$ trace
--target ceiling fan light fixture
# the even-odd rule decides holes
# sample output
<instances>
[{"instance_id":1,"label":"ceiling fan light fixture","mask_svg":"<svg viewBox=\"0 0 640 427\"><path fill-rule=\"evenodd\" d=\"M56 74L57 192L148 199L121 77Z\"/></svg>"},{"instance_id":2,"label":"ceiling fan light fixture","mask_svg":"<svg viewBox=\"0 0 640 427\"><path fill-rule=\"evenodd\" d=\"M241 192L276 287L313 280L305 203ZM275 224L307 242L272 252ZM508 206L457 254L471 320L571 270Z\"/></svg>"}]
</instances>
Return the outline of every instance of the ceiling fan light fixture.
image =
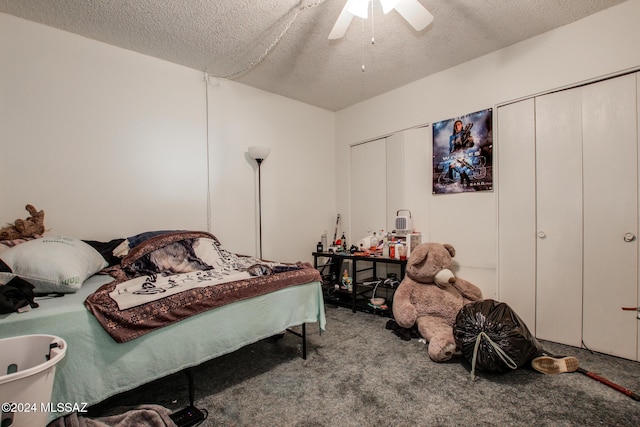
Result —
<instances>
[{"instance_id":1,"label":"ceiling fan light fixture","mask_svg":"<svg viewBox=\"0 0 640 427\"><path fill-rule=\"evenodd\" d=\"M434 19L433 15L421 4L419 0L380 0L385 14L394 8L416 31L420 31L429 26ZM347 0L328 37L331 40L342 38L345 34L354 16L358 16L364 19L368 17L368 7L371 0Z\"/></svg>"}]
</instances>

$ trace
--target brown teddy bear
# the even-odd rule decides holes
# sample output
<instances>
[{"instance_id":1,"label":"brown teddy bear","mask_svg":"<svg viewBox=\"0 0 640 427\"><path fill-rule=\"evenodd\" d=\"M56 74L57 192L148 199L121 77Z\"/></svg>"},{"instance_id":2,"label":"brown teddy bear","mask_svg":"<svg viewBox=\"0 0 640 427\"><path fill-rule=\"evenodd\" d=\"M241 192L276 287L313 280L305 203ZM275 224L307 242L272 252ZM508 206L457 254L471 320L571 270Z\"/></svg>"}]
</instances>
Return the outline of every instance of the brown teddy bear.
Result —
<instances>
[{"instance_id":1,"label":"brown teddy bear","mask_svg":"<svg viewBox=\"0 0 640 427\"><path fill-rule=\"evenodd\" d=\"M483 299L480 288L465 280L456 277L451 270L453 263L452 259L455 255L455 249L449 244L425 243L418 246L412 251L407 263L406 274L394 295L393 314L396 321L402 328L411 328L415 323L421 335L429 343L428 352L431 359L437 362L447 361L457 354L456 344L453 333L453 326L458 312L466 303Z\"/></svg>"},{"instance_id":2,"label":"brown teddy bear","mask_svg":"<svg viewBox=\"0 0 640 427\"><path fill-rule=\"evenodd\" d=\"M10 240L35 237L39 237L42 236L45 230L44 221L44 211L37 211L33 205L28 204L25 208L32 216L25 219L16 219L13 225L9 224L6 227L0 228L0 240Z\"/></svg>"}]
</instances>

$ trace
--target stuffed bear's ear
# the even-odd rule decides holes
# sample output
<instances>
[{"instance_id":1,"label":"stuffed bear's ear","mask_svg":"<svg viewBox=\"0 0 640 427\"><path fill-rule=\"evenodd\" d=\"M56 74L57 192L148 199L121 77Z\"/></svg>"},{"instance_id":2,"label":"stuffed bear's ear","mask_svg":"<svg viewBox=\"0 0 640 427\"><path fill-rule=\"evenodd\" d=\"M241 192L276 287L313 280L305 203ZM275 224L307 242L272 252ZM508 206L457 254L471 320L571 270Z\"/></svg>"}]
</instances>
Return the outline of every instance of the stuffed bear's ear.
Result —
<instances>
[{"instance_id":1,"label":"stuffed bear's ear","mask_svg":"<svg viewBox=\"0 0 640 427\"><path fill-rule=\"evenodd\" d=\"M411 256L412 260L412 263L416 264L420 264L426 259L428 252L428 246L427 244L423 244L416 247L416 249L412 252Z\"/></svg>"},{"instance_id":2,"label":"stuffed bear's ear","mask_svg":"<svg viewBox=\"0 0 640 427\"><path fill-rule=\"evenodd\" d=\"M455 250L453 246L451 244L445 243L443 245L448 252L450 253L451 257L454 257L455 255Z\"/></svg>"}]
</instances>

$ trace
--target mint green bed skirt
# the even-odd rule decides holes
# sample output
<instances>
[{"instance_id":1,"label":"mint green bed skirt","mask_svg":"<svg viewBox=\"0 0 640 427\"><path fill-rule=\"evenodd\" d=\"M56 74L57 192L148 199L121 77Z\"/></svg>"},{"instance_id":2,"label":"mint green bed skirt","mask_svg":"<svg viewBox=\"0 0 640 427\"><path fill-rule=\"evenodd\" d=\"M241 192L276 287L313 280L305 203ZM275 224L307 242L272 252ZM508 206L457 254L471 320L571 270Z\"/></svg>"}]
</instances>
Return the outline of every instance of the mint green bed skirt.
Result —
<instances>
[{"instance_id":1,"label":"mint green bed skirt","mask_svg":"<svg viewBox=\"0 0 640 427\"><path fill-rule=\"evenodd\" d=\"M32 334L50 334L63 338L68 346L65 358L57 364L51 402L55 404L95 404L109 397L165 376L202 363L283 331L287 328L305 323L317 323L320 331L324 331L326 322L321 284L316 282L293 286L265 295L233 303L204 312L125 343L116 343L104 330L83 304L86 297L102 285L112 280L109 276L95 275L88 279L77 293L58 298L36 300L41 306L26 313L0 315L0 338ZM50 421L64 414L56 413L49 416ZM12 349L0 349L4 352Z\"/></svg>"}]
</instances>

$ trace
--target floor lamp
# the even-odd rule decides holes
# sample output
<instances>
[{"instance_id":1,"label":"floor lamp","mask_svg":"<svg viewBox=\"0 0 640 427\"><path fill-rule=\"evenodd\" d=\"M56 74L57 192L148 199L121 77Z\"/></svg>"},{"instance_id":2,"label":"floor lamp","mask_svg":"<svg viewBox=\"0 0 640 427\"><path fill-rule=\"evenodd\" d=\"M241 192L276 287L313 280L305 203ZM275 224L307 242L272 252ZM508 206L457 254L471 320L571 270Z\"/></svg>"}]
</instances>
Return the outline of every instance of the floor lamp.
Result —
<instances>
[{"instance_id":1,"label":"floor lamp","mask_svg":"<svg viewBox=\"0 0 640 427\"><path fill-rule=\"evenodd\" d=\"M249 156L257 162L258 168L258 193L259 215L259 258L262 259L262 219L261 196L261 165L263 161L267 158L270 153L270 147L260 146L252 146L248 148L248 152Z\"/></svg>"}]
</instances>

